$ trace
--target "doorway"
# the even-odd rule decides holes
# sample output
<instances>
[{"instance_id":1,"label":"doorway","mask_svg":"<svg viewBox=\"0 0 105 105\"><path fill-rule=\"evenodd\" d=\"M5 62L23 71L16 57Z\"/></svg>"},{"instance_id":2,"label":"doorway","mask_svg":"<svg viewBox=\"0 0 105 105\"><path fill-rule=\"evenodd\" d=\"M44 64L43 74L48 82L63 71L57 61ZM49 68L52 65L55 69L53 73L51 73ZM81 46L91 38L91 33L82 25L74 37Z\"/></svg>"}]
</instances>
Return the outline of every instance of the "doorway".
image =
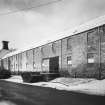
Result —
<instances>
[{"instance_id":1,"label":"doorway","mask_svg":"<svg viewBox=\"0 0 105 105\"><path fill-rule=\"evenodd\" d=\"M58 73L59 71L59 57L57 56L58 57L54 57L50 58L49 63L49 69L50 73Z\"/></svg>"}]
</instances>

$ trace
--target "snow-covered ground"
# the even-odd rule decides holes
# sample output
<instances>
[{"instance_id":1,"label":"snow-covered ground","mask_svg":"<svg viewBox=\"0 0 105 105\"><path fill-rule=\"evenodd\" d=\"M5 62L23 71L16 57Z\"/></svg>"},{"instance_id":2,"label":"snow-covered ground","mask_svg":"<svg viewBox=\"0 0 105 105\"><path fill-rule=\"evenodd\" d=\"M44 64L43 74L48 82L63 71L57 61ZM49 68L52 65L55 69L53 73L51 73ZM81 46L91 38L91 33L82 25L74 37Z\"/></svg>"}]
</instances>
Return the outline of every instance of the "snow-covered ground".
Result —
<instances>
[{"instance_id":1,"label":"snow-covered ground","mask_svg":"<svg viewBox=\"0 0 105 105\"><path fill-rule=\"evenodd\" d=\"M88 94L103 95L105 95L105 79L103 80L90 79L84 78L86 79L76 78L63 78L65 77L55 79L49 82L45 82L29 83L24 83L21 77L22 76L14 76L8 79L4 79L7 81L9 81L19 83L31 85L37 86L48 87L54 88L60 90L75 91L82 92Z\"/></svg>"},{"instance_id":2,"label":"snow-covered ground","mask_svg":"<svg viewBox=\"0 0 105 105\"><path fill-rule=\"evenodd\" d=\"M20 76L13 76L8 79L4 79L7 81L15 82L19 83L23 83L22 77Z\"/></svg>"}]
</instances>

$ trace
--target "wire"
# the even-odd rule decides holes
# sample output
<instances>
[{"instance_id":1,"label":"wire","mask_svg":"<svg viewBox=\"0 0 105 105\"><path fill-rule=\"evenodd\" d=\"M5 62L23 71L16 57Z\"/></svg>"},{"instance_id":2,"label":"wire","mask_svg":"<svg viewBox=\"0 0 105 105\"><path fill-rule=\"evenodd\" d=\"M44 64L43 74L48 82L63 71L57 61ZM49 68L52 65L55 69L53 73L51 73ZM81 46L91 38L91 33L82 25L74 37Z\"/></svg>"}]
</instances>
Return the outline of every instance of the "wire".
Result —
<instances>
[{"instance_id":1,"label":"wire","mask_svg":"<svg viewBox=\"0 0 105 105\"><path fill-rule=\"evenodd\" d=\"M0 17L1 16L7 15L15 13L22 11L31 9L35 8L39 8L40 7L45 6L56 3L61 1L63 0L55 0L57 1L53 1L43 4L42 4L35 6L26 8L20 9L17 10L4 13L0 13Z\"/></svg>"}]
</instances>

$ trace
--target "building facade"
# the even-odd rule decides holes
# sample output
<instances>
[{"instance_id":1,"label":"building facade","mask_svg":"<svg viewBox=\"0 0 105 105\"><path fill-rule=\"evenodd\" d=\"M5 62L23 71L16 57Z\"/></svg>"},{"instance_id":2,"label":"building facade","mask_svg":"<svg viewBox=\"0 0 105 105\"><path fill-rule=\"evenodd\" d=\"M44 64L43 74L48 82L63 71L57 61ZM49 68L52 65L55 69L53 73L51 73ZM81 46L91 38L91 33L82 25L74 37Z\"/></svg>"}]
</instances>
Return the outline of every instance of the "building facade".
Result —
<instances>
[{"instance_id":1,"label":"building facade","mask_svg":"<svg viewBox=\"0 0 105 105\"><path fill-rule=\"evenodd\" d=\"M21 72L31 71L35 72L52 73L60 73L61 76L70 77L81 77L88 78L86 77L92 78L96 78L101 79L105 78L105 24L103 16L101 20L99 17L98 21L100 19L95 25L91 21L88 25L88 29L86 26L87 24L82 26L81 28L76 30L75 33L68 33L68 36L65 37L51 42L46 44L22 51L19 51L8 54L4 57L2 59L4 69L5 68L9 70L11 70L11 72L16 72L14 73L18 74Z\"/></svg>"}]
</instances>

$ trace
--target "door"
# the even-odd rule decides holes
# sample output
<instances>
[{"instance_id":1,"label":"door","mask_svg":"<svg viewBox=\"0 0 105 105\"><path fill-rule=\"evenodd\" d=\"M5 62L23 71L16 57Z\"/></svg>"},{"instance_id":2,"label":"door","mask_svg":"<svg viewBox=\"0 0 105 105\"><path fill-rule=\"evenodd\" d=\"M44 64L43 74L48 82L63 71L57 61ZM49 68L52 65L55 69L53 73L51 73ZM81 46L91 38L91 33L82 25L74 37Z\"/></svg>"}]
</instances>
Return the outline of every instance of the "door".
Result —
<instances>
[{"instance_id":1,"label":"door","mask_svg":"<svg viewBox=\"0 0 105 105\"><path fill-rule=\"evenodd\" d=\"M51 73L58 73L59 71L59 57L52 57L54 58L50 58L49 65L49 69Z\"/></svg>"}]
</instances>

